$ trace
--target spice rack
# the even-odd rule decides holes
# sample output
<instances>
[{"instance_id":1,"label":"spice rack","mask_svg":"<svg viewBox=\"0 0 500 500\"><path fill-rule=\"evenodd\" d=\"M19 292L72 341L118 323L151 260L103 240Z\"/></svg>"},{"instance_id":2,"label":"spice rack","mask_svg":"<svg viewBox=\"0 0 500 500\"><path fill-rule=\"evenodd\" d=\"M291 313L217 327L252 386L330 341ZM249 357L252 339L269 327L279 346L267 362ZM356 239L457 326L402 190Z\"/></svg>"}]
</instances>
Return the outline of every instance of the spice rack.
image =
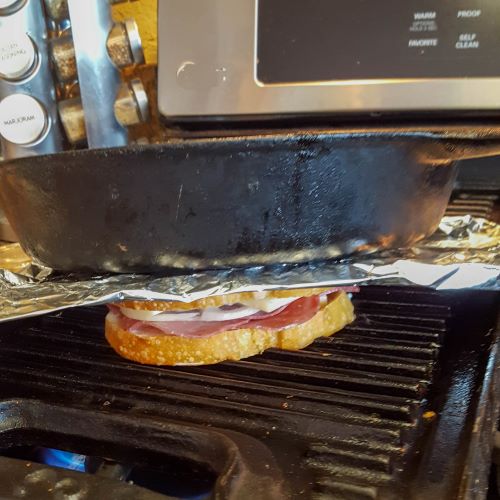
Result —
<instances>
[{"instance_id":1,"label":"spice rack","mask_svg":"<svg viewBox=\"0 0 500 500\"><path fill-rule=\"evenodd\" d=\"M128 127L147 121L149 114L148 98L141 80L133 77L124 80L122 70L144 62L141 40L136 24L132 19L119 24L113 22L110 5L118 1L92 0L45 0L47 12L58 36L51 41L51 57L60 90L59 114L68 140L73 145L87 144L89 148L113 147L126 145L129 141Z\"/></svg>"}]
</instances>

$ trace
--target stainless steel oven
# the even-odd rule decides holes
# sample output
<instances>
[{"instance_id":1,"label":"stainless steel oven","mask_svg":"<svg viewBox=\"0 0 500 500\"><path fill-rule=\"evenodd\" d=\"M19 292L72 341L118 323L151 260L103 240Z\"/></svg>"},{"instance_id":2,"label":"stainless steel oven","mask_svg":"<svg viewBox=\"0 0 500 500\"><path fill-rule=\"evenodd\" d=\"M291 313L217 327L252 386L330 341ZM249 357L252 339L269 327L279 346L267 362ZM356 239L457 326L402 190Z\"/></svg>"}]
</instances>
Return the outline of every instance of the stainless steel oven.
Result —
<instances>
[{"instance_id":1,"label":"stainless steel oven","mask_svg":"<svg viewBox=\"0 0 500 500\"><path fill-rule=\"evenodd\" d=\"M491 113L500 111L500 2L493 0L430 1L426 0L238 0L159 0L159 109L169 119L310 114L325 113L355 114L443 112L464 113Z\"/></svg>"}]
</instances>

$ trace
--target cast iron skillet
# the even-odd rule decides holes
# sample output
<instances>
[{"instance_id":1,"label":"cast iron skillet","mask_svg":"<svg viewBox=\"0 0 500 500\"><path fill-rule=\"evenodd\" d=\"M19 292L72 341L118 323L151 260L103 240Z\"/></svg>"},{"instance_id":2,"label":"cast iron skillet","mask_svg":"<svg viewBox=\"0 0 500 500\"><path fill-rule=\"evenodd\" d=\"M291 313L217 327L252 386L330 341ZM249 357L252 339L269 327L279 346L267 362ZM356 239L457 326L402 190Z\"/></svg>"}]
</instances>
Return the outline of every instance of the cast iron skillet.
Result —
<instances>
[{"instance_id":1,"label":"cast iron skillet","mask_svg":"<svg viewBox=\"0 0 500 500\"><path fill-rule=\"evenodd\" d=\"M443 132L428 130L402 130L308 131L199 139L176 139L162 145L101 150L86 150L6 161L0 169L0 197L9 219L26 251L39 261L58 270L73 271L153 272L168 268L200 268L299 261L337 256L371 248L409 245L435 230L445 210L456 174L455 160L500 153L500 141L483 129Z\"/></svg>"}]
</instances>

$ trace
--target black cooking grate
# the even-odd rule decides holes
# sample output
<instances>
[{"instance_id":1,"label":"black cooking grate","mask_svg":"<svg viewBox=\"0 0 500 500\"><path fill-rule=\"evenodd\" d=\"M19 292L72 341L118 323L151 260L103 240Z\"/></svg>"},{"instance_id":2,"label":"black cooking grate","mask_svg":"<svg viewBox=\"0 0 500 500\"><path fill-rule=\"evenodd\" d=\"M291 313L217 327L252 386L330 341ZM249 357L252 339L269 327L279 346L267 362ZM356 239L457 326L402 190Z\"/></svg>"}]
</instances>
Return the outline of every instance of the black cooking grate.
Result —
<instances>
[{"instance_id":1,"label":"black cooking grate","mask_svg":"<svg viewBox=\"0 0 500 500\"><path fill-rule=\"evenodd\" d=\"M470 192L464 192L462 193L456 193L452 199L446 211L446 215L451 216L462 216L471 215L475 217L480 217L492 220L498 220L498 208L499 195L494 193Z\"/></svg>"},{"instance_id":2,"label":"black cooking grate","mask_svg":"<svg viewBox=\"0 0 500 500\"><path fill-rule=\"evenodd\" d=\"M493 395L482 396L481 389L494 383L496 360L496 336L491 333L498 305L495 294L446 294L420 289L392 287L366 287L354 299L357 321L331 338L320 339L302 353L272 350L248 360L203 367L161 368L136 365L118 357L103 339L104 308L75 309L18 324L5 324L0 332L0 388L4 401L15 399L17 404L5 406L12 417L3 419L0 446L38 444L124 460L124 445L148 449L151 435L159 447L161 433L175 432L165 423L174 421L185 426L178 441L170 439L160 452L186 457L188 447L189 463L213 467L217 474L225 474L229 497L272 498L286 493L301 498L400 498L407 494L415 498L455 498L461 488L466 488L470 443L474 433L490 426L497 408L475 420ZM259 492L255 476L250 490L236 488L228 479L234 472L207 459L212 445L200 444L194 432L215 432L222 428L245 456L242 460L264 485ZM94 427L90 430L66 415L72 409L91 413ZM254 444L239 440L244 434L264 444L272 453L272 458ZM125 426L142 429L135 442ZM488 454L488 440L476 450ZM132 461L135 454L125 453Z\"/></svg>"}]
</instances>

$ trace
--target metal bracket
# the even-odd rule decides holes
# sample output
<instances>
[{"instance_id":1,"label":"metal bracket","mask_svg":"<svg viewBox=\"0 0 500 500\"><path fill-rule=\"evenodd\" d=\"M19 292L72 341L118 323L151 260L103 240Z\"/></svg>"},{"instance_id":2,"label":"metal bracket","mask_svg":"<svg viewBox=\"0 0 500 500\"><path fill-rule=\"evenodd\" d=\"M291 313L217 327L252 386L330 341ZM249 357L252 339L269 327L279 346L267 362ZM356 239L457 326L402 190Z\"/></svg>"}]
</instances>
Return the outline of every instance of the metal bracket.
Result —
<instances>
[{"instance_id":1,"label":"metal bracket","mask_svg":"<svg viewBox=\"0 0 500 500\"><path fill-rule=\"evenodd\" d=\"M116 96L121 84L120 72L115 66L108 55L106 42L113 25L109 3L102 0L68 0L68 4L71 20L73 40L75 49L82 103L85 110L87 138L89 148L117 147L128 144L128 130L117 121L114 112L114 104Z\"/></svg>"}]
</instances>

